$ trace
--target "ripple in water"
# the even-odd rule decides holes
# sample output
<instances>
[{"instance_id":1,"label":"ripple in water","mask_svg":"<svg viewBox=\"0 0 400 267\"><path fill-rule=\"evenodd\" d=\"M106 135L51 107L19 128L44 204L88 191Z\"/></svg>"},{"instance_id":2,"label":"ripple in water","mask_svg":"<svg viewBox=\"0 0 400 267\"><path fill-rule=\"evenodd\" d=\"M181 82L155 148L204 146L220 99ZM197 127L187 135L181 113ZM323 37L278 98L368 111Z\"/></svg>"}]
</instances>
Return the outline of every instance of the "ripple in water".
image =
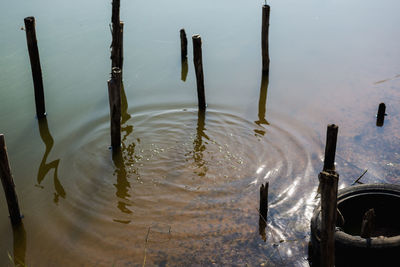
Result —
<instances>
[{"instance_id":1,"label":"ripple in water","mask_svg":"<svg viewBox=\"0 0 400 267\"><path fill-rule=\"evenodd\" d=\"M57 215L63 226L74 232L73 236L65 237L64 246L72 248L75 243L79 243L79 250L75 250L75 257L85 262L88 258L96 264L142 264L144 260L150 265L168 263L176 265L199 264L252 264L267 263L273 265L296 261L305 255L309 223L314 204L317 178L314 166L320 167L319 155L311 155L309 151L320 151L321 144L317 137L309 130L282 116L270 116L275 118L270 125L257 124L232 114L210 109L203 113L191 109L150 111L144 109L133 111L131 116L126 113L123 119L122 136L122 153L113 157L107 147L109 140L108 118L100 118L83 132L82 141L70 151L66 164L71 167L68 171L70 180L66 181L69 193ZM270 206L265 241L259 235L258 222L258 199L259 186L267 180L270 184Z\"/></svg>"}]
</instances>

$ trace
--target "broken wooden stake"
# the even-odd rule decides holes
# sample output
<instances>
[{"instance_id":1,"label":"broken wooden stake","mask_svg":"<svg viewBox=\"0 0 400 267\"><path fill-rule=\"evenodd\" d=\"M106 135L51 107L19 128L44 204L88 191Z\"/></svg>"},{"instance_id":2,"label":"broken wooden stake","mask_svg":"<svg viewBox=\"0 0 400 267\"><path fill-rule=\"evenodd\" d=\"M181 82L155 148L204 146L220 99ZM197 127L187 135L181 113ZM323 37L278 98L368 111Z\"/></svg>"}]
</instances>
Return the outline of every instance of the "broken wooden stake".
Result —
<instances>
[{"instance_id":1,"label":"broken wooden stake","mask_svg":"<svg viewBox=\"0 0 400 267\"><path fill-rule=\"evenodd\" d=\"M320 266L329 267L333 267L335 264L335 227L337 212L337 200L338 182L339 176L335 171L326 172L324 171L319 174L319 179L321 191L321 236L320 234L321 242L320 244L321 248L321 261Z\"/></svg>"},{"instance_id":2,"label":"broken wooden stake","mask_svg":"<svg viewBox=\"0 0 400 267\"><path fill-rule=\"evenodd\" d=\"M121 72L121 82L123 79L123 74L122 76L123 68L123 38L124 22L120 21L119 25L120 29L119 42L119 57L118 62L119 60L119 66L116 66L120 68Z\"/></svg>"},{"instance_id":3,"label":"broken wooden stake","mask_svg":"<svg viewBox=\"0 0 400 267\"><path fill-rule=\"evenodd\" d=\"M203 72L202 55L202 45L201 36L197 34L196 34L192 36L193 46L193 52L194 58L193 58L196 76L197 83L198 105L199 109L201 110L205 110L206 108L205 92L204 85L204 76Z\"/></svg>"},{"instance_id":4,"label":"broken wooden stake","mask_svg":"<svg viewBox=\"0 0 400 267\"><path fill-rule=\"evenodd\" d=\"M373 208L365 212L362 222L360 234L360 237L365 238L370 238L374 229L375 223L375 212Z\"/></svg>"},{"instance_id":5,"label":"broken wooden stake","mask_svg":"<svg viewBox=\"0 0 400 267\"><path fill-rule=\"evenodd\" d=\"M42 118L46 116L45 105L43 84L42 73L39 54L36 35L35 26L35 18L31 16L24 19L26 35L27 43L29 54L31 66L32 75L34 87L35 100L36 110L36 114L38 118Z\"/></svg>"},{"instance_id":6,"label":"broken wooden stake","mask_svg":"<svg viewBox=\"0 0 400 267\"><path fill-rule=\"evenodd\" d=\"M270 6L268 5L263 5L262 10L262 31L261 36L262 56L262 72L265 74L269 73L269 66L270 62L269 53L269 30L270 10Z\"/></svg>"},{"instance_id":7,"label":"broken wooden stake","mask_svg":"<svg viewBox=\"0 0 400 267\"><path fill-rule=\"evenodd\" d=\"M376 124L378 127L382 127L384 124L385 115L386 115L385 113L386 107L384 103L380 103L379 106L377 115L377 119Z\"/></svg>"},{"instance_id":8,"label":"broken wooden stake","mask_svg":"<svg viewBox=\"0 0 400 267\"><path fill-rule=\"evenodd\" d=\"M112 71L111 79L108 82L109 104L110 104L111 136L111 145L113 152L119 152L121 145L121 73L120 69L115 67Z\"/></svg>"},{"instance_id":9,"label":"broken wooden stake","mask_svg":"<svg viewBox=\"0 0 400 267\"><path fill-rule=\"evenodd\" d=\"M12 225L16 225L21 223L21 216L17 196L15 189L15 185L13 179L8 159L7 148L5 142L4 134L0 134L0 176L7 202L9 212Z\"/></svg>"},{"instance_id":10,"label":"broken wooden stake","mask_svg":"<svg viewBox=\"0 0 400 267\"><path fill-rule=\"evenodd\" d=\"M332 124L327 126L327 134L326 138L325 155L324 162L323 171L334 171L335 169L335 158L337 139L338 129L338 125Z\"/></svg>"},{"instance_id":11,"label":"broken wooden stake","mask_svg":"<svg viewBox=\"0 0 400 267\"><path fill-rule=\"evenodd\" d=\"M180 32L181 49L181 60L183 61L187 59L187 39L186 34L184 29L181 29Z\"/></svg>"}]
</instances>

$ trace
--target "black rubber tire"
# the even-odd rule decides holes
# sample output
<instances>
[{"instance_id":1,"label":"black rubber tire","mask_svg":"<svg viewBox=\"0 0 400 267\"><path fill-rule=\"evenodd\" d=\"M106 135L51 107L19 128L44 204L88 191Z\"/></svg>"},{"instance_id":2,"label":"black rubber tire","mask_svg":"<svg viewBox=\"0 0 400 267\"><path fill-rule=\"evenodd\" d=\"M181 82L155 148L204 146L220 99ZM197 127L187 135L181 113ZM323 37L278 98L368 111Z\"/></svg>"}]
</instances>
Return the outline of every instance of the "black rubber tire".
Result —
<instances>
[{"instance_id":1,"label":"black rubber tire","mask_svg":"<svg viewBox=\"0 0 400 267\"><path fill-rule=\"evenodd\" d=\"M336 266L400 266L399 258L400 254L400 235L384 238L377 237L367 238L361 238L360 236L347 234L338 227L335 233L335 255ZM400 202L400 185L386 184L370 184L353 186L338 191L338 207L346 201L359 197L376 196L385 196L395 199L398 204L397 197ZM312 248L309 252L312 263L312 266L319 266L319 238L321 221L320 206L319 204L314 212L311 222L311 244ZM399 221L400 211L400 206L397 205L392 207L394 220Z\"/></svg>"}]
</instances>

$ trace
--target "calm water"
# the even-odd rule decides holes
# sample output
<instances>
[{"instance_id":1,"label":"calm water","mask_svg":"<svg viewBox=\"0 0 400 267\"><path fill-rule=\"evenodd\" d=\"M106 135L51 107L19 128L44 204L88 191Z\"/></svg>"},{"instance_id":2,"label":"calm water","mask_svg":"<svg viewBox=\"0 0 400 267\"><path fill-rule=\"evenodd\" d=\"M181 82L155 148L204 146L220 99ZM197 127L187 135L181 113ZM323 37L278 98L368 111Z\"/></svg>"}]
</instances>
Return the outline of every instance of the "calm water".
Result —
<instances>
[{"instance_id":1,"label":"calm water","mask_svg":"<svg viewBox=\"0 0 400 267\"><path fill-rule=\"evenodd\" d=\"M368 168L362 181L366 183L382 182L399 183L400 161L400 91L399 1L341 0L271 1L270 42L270 76L261 77L260 31L262 1L189 0L151 1L121 1L121 18L125 23L123 142L122 155L112 158L109 148L109 111L107 89L110 67L109 57L111 0L91 0L77 1L43 0L25 1L17 0L0 2L0 94L0 132L5 134L9 156L24 219L23 226L13 231L10 223L4 193L0 193L0 265L55 266L230 265L307 266L307 244L309 237L309 221L316 202L317 173L321 170L327 123L340 125L336 167L340 175L340 187L348 186ZM39 123L35 117L33 89L23 23L25 16L36 16L38 41L44 78L47 119ZM189 39L188 77L183 82L181 74L179 31L183 27L189 36L198 32L203 38L203 61L208 108L205 114L197 113L196 86ZM265 180L270 182L270 205L266 236L259 235L258 207L259 187ZM388 115L383 128L375 126L375 115L380 102L386 102Z\"/></svg>"}]
</instances>

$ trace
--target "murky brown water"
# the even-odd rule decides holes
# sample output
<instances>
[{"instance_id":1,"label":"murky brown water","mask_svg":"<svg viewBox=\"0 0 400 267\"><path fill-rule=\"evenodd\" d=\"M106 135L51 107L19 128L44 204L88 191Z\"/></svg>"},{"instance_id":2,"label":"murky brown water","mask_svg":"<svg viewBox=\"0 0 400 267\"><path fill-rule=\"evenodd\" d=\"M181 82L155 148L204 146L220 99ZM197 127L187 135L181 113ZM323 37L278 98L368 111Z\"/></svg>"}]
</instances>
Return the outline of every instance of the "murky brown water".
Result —
<instances>
[{"instance_id":1,"label":"murky brown water","mask_svg":"<svg viewBox=\"0 0 400 267\"><path fill-rule=\"evenodd\" d=\"M28 266L181 266L218 265L307 266L307 245L309 237L309 221L316 202L317 176L322 167L326 125L333 122L339 125L337 164L341 187L349 186L368 168L362 181L366 183L385 182L398 183L400 143L399 138L400 65L398 1L284 1L271 2L270 41L270 76L262 78L260 42L261 1L121 1L121 18L125 23L125 47L123 137L122 154L112 157L109 148L109 113L106 82L109 76L110 1L59 1L37 0L28 2L0 3L0 32L8 38L0 38L0 132L5 134L11 165L24 218L22 227L12 230L4 197L0 193L0 266L24 264ZM33 89L22 19L31 15L36 17L38 39L44 77L47 119L39 122L34 117ZM182 80L179 45L179 30L183 26L189 36L198 32L203 38L203 61L208 108L204 114L197 111L195 78L190 46L187 78ZM260 184L269 181L269 212L265 240L259 234L258 196ZM383 127L375 127L375 115L380 102L386 102L388 116Z\"/></svg>"}]
</instances>

